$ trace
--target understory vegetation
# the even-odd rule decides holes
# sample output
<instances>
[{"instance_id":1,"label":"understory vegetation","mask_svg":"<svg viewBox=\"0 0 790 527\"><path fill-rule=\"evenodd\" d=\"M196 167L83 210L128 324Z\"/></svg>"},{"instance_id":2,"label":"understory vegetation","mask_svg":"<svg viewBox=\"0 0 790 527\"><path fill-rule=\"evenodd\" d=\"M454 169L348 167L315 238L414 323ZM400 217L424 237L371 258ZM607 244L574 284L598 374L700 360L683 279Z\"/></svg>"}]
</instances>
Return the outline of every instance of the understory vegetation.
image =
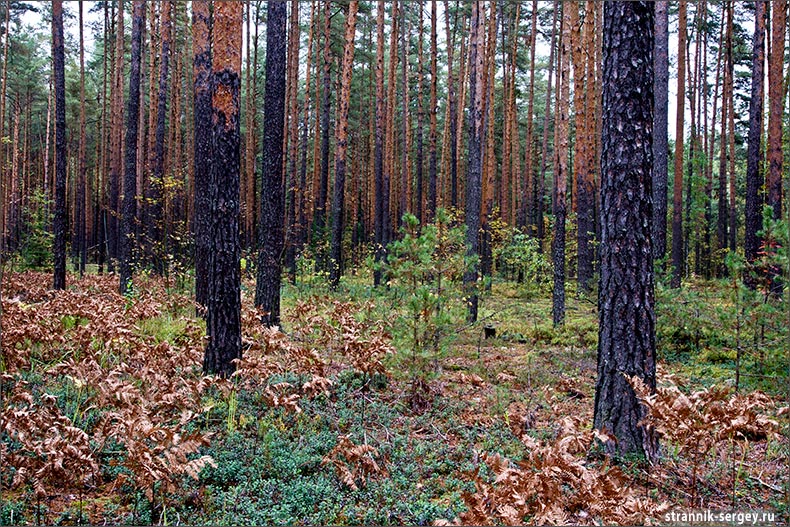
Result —
<instances>
[{"instance_id":1,"label":"understory vegetation","mask_svg":"<svg viewBox=\"0 0 790 527\"><path fill-rule=\"evenodd\" d=\"M775 513L778 521L788 520L788 330L786 305L735 280L692 281L680 291L658 286L659 391L653 396L636 380L632 382L649 410L649 422L661 437L661 460L653 466L638 457L610 460L596 449L592 418L596 372L597 310L589 294L568 299L566 324L553 327L545 261L527 236L504 232L496 255L498 277L481 285L482 305L479 324L466 324L461 278L464 271L463 232L442 212L434 225L418 229L415 219L406 217L400 241L390 247L389 258L381 267L387 287L371 288L372 261L346 276L334 293L308 260L300 264L295 284L285 285L282 330L264 328L252 303L254 284L248 277L242 287L244 357L232 379L202 376L204 322L195 313L187 275L174 281L138 274L130 295L118 295L115 275L70 276L66 292L50 291L48 274L30 270L7 272L3 278L3 344L0 383L0 523L5 524L601 524L655 523L674 508L760 509Z\"/></svg>"}]
</instances>

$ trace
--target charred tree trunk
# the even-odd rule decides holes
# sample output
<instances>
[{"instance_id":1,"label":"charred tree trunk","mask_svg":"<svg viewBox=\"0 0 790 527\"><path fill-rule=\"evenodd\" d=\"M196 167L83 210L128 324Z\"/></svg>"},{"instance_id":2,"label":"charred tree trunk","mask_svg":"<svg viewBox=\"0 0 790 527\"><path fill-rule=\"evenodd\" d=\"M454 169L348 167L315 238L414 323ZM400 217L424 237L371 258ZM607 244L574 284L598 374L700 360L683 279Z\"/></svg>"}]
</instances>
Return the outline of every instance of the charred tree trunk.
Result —
<instances>
[{"instance_id":1,"label":"charred tree trunk","mask_svg":"<svg viewBox=\"0 0 790 527\"><path fill-rule=\"evenodd\" d=\"M625 376L638 376L650 389L655 390L655 330L651 211L651 196L653 97L653 2L609 2L604 5L603 115L602 182L601 190L602 210L601 275L599 297L599 320L598 378L596 386L594 427L614 435L615 439L605 445L610 454L639 453L653 460L657 454L657 440L649 430L639 424L645 412Z\"/></svg>"},{"instance_id":2,"label":"charred tree trunk","mask_svg":"<svg viewBox=\"0 0 790 527\"><path fill-rule=\"evenodd\" d=\"M214 6L212 33L212 71L213 75L212 98L212 122L213 152L210 175L209 190L211 207L210 258L209 264L207 330L208 342L205 352L203 367L204 372L228 377L236 370L234 359L241 358L240 244L239 235L240 149L240 104L243 4L239 2L217 2Z\"/></svg>"},{"instance_id":3,"label":"charred tree trunk","mask_svg":"<svg viewBox=\"0 0 790 527\"><path fill-rule=\"evenodd\" d=\"M374 157L375 198L374 215L374 237L376 262L380 264L384 260L386 252L386 240L384 236L385 223L389 217L389 198L387 184L385 187L384 160L385 107L384 90L384 27L385 5L384 0L378 0L377 9L377 19L376 23L377 33L376 66L375 70L376 102ZM374 286L378 286L381 281L381 271L377 266L374 271Z\"/></svg>"},{"instance_id":4,"label":"charred tree trunk","mask_svg":"<svg viewBox=\"0 0 790 527\"><path fill-rule=\"evenodd\" d=\"M122 295L130 293L132 288L132 251L135 218L136 214L137 168L138 133L140 106L141 61L142 36L145 25L145 2L141 0L135 0L132 18L131 64L127 118L125 161L124 174L123 205L121 220L121 227L119 265L119 291Z\"/></svg>"},{"instance_id":5,"label":"charred tree trunk","mask_svg":"<svg viewBox=\"0 0 790 527\"><path fill-rule=\"evenodd\" d=\"M266 67L263 126L264 132L263 145L261 201L259 235L259 251L255 303L263 312L261 322L268 326L277 326L280 322L280 296L282 265L282 257L284 246L284 200L283 175L283 152L286 78L286 47L287 3L278 1L268 1L267 9Z\"/></svg>"},{"instance_id":6,"label":"charred tree trunk","mask_svg":"<svg viewBox=\"0 0 790 527\"><path fill-rule=\"evenodd\" d=\"M484 27L481 3L475 1L472 5L472 15L470 35L469 110L470 115L469 126L468 166L466 188L466 252L469 263L463 279L465 295L468 307L467 321L476 322L478 314L478 300L477 289L480 227L481 227L480 214L482 202L482 171L483 121L483 89Z\"/></svg>"},{"instance_id":7,"label":"charred tree trunk","mask_svg":"<svg viewBox=\"0 0 790 527\"><path fill-rule=\"evenodd\" d=\"M762 194L763 178L761 167L763 157L762 152L763 117L765 40L765 25L766 3L758 0L755 4L755 26L753 42L751 96L749 110L749 125L747 155L744 251L748 263L754 263L758 256L761 240L758 234L762 229L763 225L762 218L763 198ZM749 280L751 287L755 286L753 281Z\"/></svg>"},{"instance_id":8,"label":"charred tree trunk","mask_svg":"<svg viewBox=\"0 0 790 527\"><path fill-rule=\"evenodd\" d=\"M571 10L576 9L578 18L578 4L574 2L562 2L562 30L559 75L559 89L557 105L557 130L558 140L555 150L557 160L554 178L554 233L552 242L553 280L552 309L554 326L563 325L565 316L565 246L566 200L569 143L568 134L570 84L571 36L572 25Z\"/></svg>"},{"instance_id":9,"label":"charred tree trunk","mask_svg":"<svg viewBox=\"0 0 790 527\"><path fill-rule=\"evenodd\" d=\"M54 254L54 269L53 288L57 290L64 290L66 285L66 244L67 224L66 201L66 175L67 163L65 91L65 69L63 15L63 6L61 0L54 0L52 6L52 44L55 102L55 205L53 226L54 242L53 250Z\"/></svg>"},{"instance_id":10,"label":"charred tree trunk","mask_svg":"<svg viewBox=\"0 0 790 527\"><path fill-rule=\"evenodd\" d=\"M193 2L192 7L194 97L194 187L195 273L195 297L198 304L205 307L208 305L208 287L209 265L211 250L211 205L209 193L209 182L212 163L211 92L212 80L211 37L211 24L208 0Z\"/></svg>"}]
</instances>

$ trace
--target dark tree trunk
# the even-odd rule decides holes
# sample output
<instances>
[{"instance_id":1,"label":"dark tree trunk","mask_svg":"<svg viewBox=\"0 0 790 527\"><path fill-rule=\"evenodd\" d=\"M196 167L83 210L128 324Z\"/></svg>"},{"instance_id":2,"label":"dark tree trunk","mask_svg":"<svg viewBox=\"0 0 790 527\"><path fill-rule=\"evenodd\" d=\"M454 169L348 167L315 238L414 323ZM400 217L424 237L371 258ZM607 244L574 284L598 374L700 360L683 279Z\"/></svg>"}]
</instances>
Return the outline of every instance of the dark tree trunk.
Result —
<instances>
[{"instance_id":1,"label":"dark tree trunk","mask_svg":"<svg viewBox=\"0 0 790 527\"><path fill-rule=\"evenodd\" d=\"M763 225L762 218L763 198L762 194L763 178L761 169L762 159L763 109L764 90L765 26L766 3L758 0L755 4L755 26L753 42L751 95L749 110L749 124L747 154L744 251L747 261L752 263L757 259L761 242L758 232L762 230Z\"/></svg>"},{"instance_id":2,"label":"dark tree trunk","mask_svg":"<svg viewBox=\"0 0 790 527\"><path fill-rule=\"evenodd\" d=\"M537 184L537 193L535 207L536 234L538 241L538 251L543 253L544 229L543 213L544 205L545 183L546 170L549 162L548 149L551 100L551 95L553 84L552 80L554 71L555 48L557 28L557 14L561 5L558 0L555 0L553 10L552 34L551 32L548 77L543 124L542 153L540 172Z\"/></svg>"},{"instance_id":3,"label":"dark tree trunk","mask_svg":"<svg viewBox=\"0 0 790 527\"><path fill-rule=\"evenodd\" d=\"M321 159L319 187L314 209L314 218L313 223L314 239L319 245L326 231L326 208L328 193L330 129L331 73L331 59L330 40L331 18L331 1L325 0L324 24L323 75L322 109L321 120ZM326 269L325 256L319 252L316 262L319 269Z\"/></svg>"},{"instance_id":4,"label":"dark tree trunk","mask_svg":"<svg viewBox=\"0 0 790 527\"><path fill-rule=\"evenodd\" d=\"M277 326L280 322L280 294L284 240L283 140L284 136L286 53L287 3L278 1L268 1L267 8L266 70L264 100L262 177L258 264L255 303L263 312L261 322L268 326Z\"/></svg>"},{"instance_id":5,"label":"dark tree trunk","mask_svg":"<svg viewBox=\"0 0 790 527\"><path fill-rule=\"evenodd\" d=\"M84 276L86 266L87 250L87 199L86 134L81 132L79 142L79 160L77 193L77 208L75 218L77 236L75 241L79 254L79 271L80 277ZM86 127L85 102L85 58L83 12L83 0L79 1L79 28L80 50L80 130L85 131Z\"/></svg>"},{"instance_id":6,"label":"dark tree trunk","mask_svg":"<svg viewBox=\"0 0 790 527\"><path fill-rule=\"evenodd\" d=\"M654 97L653 188L653 222L654 260L661 260L666 256L667 234L667 196L668 174L668 36L668 0L660 0L655 3Z\"/></svg>"},{"instance_id":7,"label":"dark tree trunk","mask_svg":"<svg viewBox=\"0 0 790 527\"><path fill-rule=\"evenodd\" d=\"M424 119L423 86L424 79L423 70L423 47L424 33L423 0L417 2L419 14L417 65L417 86L416 90L417 104L416 147L415 196L413 209L420 224L424 223L423 193L424 171ZM408 101L408 94L407 94L406 101Z\"/></svg>"},{"instance_id":8,"label":"dark tree trunk","mask_svg":"<svg viewBox=\"0 0 790 527\"><path fill-rule=\"evenodd\" d=\"M153 168L149 184L149 189L148 240L149 259L153 264L153 269L160 274L164 274L166 258L166 241L163 237L164 212L164 167L165 145L165 130L167 111L168 79L170 47L171 2L166 0L162 3L161 24L161 51L157 103L157 113Z\"/></svg>"},{"instance_id":9,"label":"dark tree trunk","mask_svg":"<svg viewBox=\"0 0 790 527\"><path fill-rule=\"evenodd\" d=\"M725 2L723 9L726 13L727 22L725 27L724 50L724 77L722 93L721 114L722 123L721 127L718 182L719 182L718 197L717 241L719 252L728 249L728 235L729 213L727 195L727 189L728 179L727 174L728 150L728 139L729 135L728 126L729 107L728 102L733 86L731 62L732 58L732 41L731 37L732 21L732 6L730 2ZM719 271L720 276L725 275L726 267L721 265Z\"/></svg>"},{"instance_id":10,"label":"dark tree trunk","mask_svg":"<svg viewBox=\"0 0 790 527\"><path fill-rule=\"evenodd\" d=\"M430 114L429 145L429 176L427 204L427 221L432 223L436 211L437 203L437 98L438 69L437 64L437 4L436 0L431 0L431 77L429 110Z\"/></svg>"},{"instance_id":11,"label":"dark tree trunk","mask_svg":"<svg viewBox=\"0 0 790 527\"><path fill-rule=\"evenodd\" d=\"M448 84L449 114L449 136L450 152L449 161L450 165L449 169L450 177L450 205L454 208L458 206L458 178L457 173L458 151L457 132L458 126L457 122L458 118L457 99L456 89L457 85L457 79L453 70L453 66L455 39L455 31L450 37L450 27L449 2L445 0L444 4L445 14L446 38L451 39L447 49Z\"/></svg>"},{"instance_id":12,"label":"dark tree trunk","mask_svg":"<svg viewBox=\"0 0 790 527\"><path fill-rule=\"evenodd\" d=\"M203 368L205 373L213 373L228 377L236 370L234 359L241 358L240 242L239 235L240 149L240 103L243 2L217 2L214 6L212 33L213 50L212 63L213 80L212 103L213 154L209 181L212 222L209 273L207 330L208 342L205 352Z\"/></svg>"},{"instance_id":13,"label":"dark tree trunk","mask_svg":"<svg viewBox=\"0 0 790 527\"><path fill-rule=\"evenodd\" d=\"M682 190L683 174L684 136L685 95L686 60L686 0L680 0L679 7L679 33L678 56L678 85L676 131L674 162L673 187L672 253L672 271L671 286L676 288L680 287L684 270L683 241Z\"/></svg>"},{"instance_id":14,"label":"dark tree trunk","mask_svg":"<svg viewBox=\"0 0 790 527\"><path fill-rule=\"evenodd\" d=\"M194 186L195 274L195 295L197 303L205 308L208 304L208 278L211 249L211 223L209 187L210 172L212 164L211 91L212 80L211 63L211 24L208 0L192 2L192 13L194 94Z\"/></svg>"},{"instance_id":15,"label":"dark tree trunk","mask_svg":"<svg viewBox=\"0 0 790 527\"><path fill-rule=\"evenodd\" d=\"M354 50L354 38L356 30L356 21L359 4L357 0L350 0L346 17L345 40L341 72L341 78L336 133L335 177L332 205L332 225L330 249L330 285L336 289L343 271L342 244L345 186L346 157L348 137L348 121Z\"/></svg>"},{"instance_id":16,"label":"dark tree trunk","mask_svg":"<svg viewBox=\"0 0 790 527\"><path fill-rule=\"evenodd\" d=\"M559 85L557 101L557 143L555 149L556 160L554 178L554 230L552 242L553 280L552 306L553 324L557 326L564 323L565 310L565 227L567 210L566 201L569 141L568 132L570 80L571 40L571 9L576 9L578 14L578 4L574 2L562 2L562 22L560 64L558 71L558 81Z\"/></svg>"},{"instance_id":17,"label":"dark tree trunk","mask_svg":"<svg viewBox=\"0 0 790 527\"><path fill-rule=\"evenodd\" d=\"M138 133L140 105L141 58L142 36L145 25L145 2L141 0L135 0L134 5L132 19L131 64L127 118L123 200L121 223L119 266L119 291L122 295L130 292L132 287L132 250L136 211L137 167Z\"/></svg>"},{"instance_id":18,"label":"dark tree trunk","mask_svg":"<svg viewBox=\"0 0 790 527\"><path fill-rule=\"evenodd\" d=\"M474 323L478 318L478 306L477 283L479 264L479 239L481 223L480 215L482 198L482 150L483 128L483 77L484 39L483 6L476 1L472 6L472 16L470 33L469 118L468 168L467 173L465 211L467 231L466 236L466 254L470 262L463 278L464 289L468 308L467 320Z\"/></svg>"},{"instance_id":19,"label":"dark tree trunk","mask_svg":"<svg viewBox=\"0 0 790 527\"><path fill-rule=\"evenodd\" d=\"M67 225L66 202L66 171L67 165L65 90L63 7L61 0L54 0L52 6L52 45L55 101L55 205L53 226L54 242L54 271L53 288L57 290L65 290L66 282L66 243Z\"/></svg>"},{"instance_id":20,"label":"dark tree trunk","mask_svg":"<svg viewBox=\"0 0 790 527\"><path fill-rule=\"evenodd\" d=\"M384 27L385 5L384 0L378 0L377 9L377 43L375 77L376 93L374 159L375 199L374 210L374 228L375 260L379 263L384 260L386 252L386 241L384 237L385 222L389 219L389 199L388 192L385 193L384 155L385 111L384 88ZM379 286L381 279L381 272L377 267L374 271L374 286Z\"/></svg>"},{"instance_id":21,"label":"dark tree trunk","mask_svg":"<svg viewBox=\"0 0 790 527\"><path fill-rule=\"evenodd\" d=\"M613 435L617 439L606 444L609 454L640 453L652 458L658 452L655 436L639 424L645 414L625 376L639 376L651 389L655 389L655 322L651 216L652 212L651 194L653 99L653 2L609 2L604 4L602 172L601 188L602 212L601 274L599 296L599 344L594 426Z\"/></svg>"}]
</instances>

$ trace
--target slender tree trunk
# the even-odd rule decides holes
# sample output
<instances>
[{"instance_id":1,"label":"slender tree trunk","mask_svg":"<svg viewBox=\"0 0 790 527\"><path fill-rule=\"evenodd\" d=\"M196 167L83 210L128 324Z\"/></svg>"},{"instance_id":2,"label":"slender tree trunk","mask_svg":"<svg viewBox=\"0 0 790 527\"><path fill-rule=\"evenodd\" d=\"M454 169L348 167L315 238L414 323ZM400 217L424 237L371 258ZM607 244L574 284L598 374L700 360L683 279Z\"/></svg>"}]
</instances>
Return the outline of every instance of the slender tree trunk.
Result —
<instances>
[{"instance_id":1,"label":"slender tree trunk","mask_svg":"<svg viewBox=\"0 0 790 527\"><path fill-rule=\"evenodd\" d=\"M264 129L258 267L255 303L263 312L261 322L268 326L278 326L280 322L280 296L282 265L282 255L284 247L284 199L283 176L283 149L285 104L287 3L277 1L268 1L267 7L266 76L264 98Z\"/></svg>"},{"instance_id":2,"label":"slender tree trunk","mask_svg":"<svg viewBox=\"0 0 790 527\"><path fill-rule=\"evenodd\" d=\"M567 186L569 139L568 129L570 98L570 72L573 20L571 10L575 9L578 18L578 2L562 2L562 27L560 65L558 73L560 88L557 108L558 120L557 126L558 136L558 142L554 152L557 157L557 169L554 175L554 234L552 244L552 254L554 278L552 300L553 322L555 326L563 324L565 316L565 233L566 211L566 190Z\"/></svg>"},{"instance_id":3,"label":"slender tree trunk","mask_svg":"<svg viewBox=\"0 0 790 527\"><path fill-rule=\"evenodd\" d=\"M130 293L132 289L132 264L134 223L136 214L137 166L138 133L140 106L141 62L142 35L145 25L145 2L141 0L135 0L132 18L131 67L129 85L129 93L127 117L123 202L123 207L121 219L121 230L119 264L120 278L119 291L122 295Z\"/></svg>"},{"instance_id":4,"label":"slender tree trunk","mask_svg":"<svg viewBox=\"0 0 790 527\"><path fill-rule=\"evenodd\" d=\"M299 203L299 231L298 235L300 250L307 240L307 220L308 198L309 194L307 185L308 141L308 132L310 124L310 88L312 68L312 57L316 18L316 5L311 3L310 28L308 38L307 54L306 61L306 75L304 95L303 121L301 143L301 153L300 176L298 199Z\"/></svg>"},{"instance_id":5,"label":"slender tree trunk","mask_svg":"<svg viewBox=\"0 0 790 527\"><path fill-rule=\"evenodd\" d=\"M208 343L205 351L203 367L205 373L216 373L228 378L236 369L233 360L241 357L240 245L239 240L240 104L243 4L239 2L217 2L214 6L212 32L212 70L213 76L212 101L213 154L210 173L211 235L207 329Z\"/></svg>"},{"instance_id":6,"label":"slender tree trunk","mask_svg":"<svg viewBox=\"0 0 790 527\"><path fill-rule=\"evenodd\" d=\"M429 149L429 175L427 205L427 211L426 218L428 222L432 222L434 218L437 206L437 186L438 182L437 169L437 114L438 110L437 105L438 62L437 55L437 0L431 0L431 77L429 111L430 112Z\"/></svg>"},{"instance_id":7,"label":"slender tree trunk","mask_svg":"<svg viewBox=\"0 0 790 527\"><path fill-rule=\"evenodd\" d=\"M395 140L396 134L395 119L396 97L396 74L398 62L397 43L397 36L399 32L399 0L394 0L392 4L392 25L390 35L390 56L387 94L386 141L386 154L384 183L387 196L387 211L388 215L384 223L384 244L390 243L392 236L392 226L397 224L397 216L393 222L392 213L397 214L397 202L392 194L392 181L395 175L396 161L396 153Z\"/></svg>"},{"instance_id":8,"label":"slender tree trunk","mask_svg":"<svg viewBox=\"0 0 790 527\"><path fill-rule=\"evenodd\" d=\"M448 109L450 144L449 168L450 176L450 205L454 208L458 206L458 178L457 174L458 168L458 144L457 140L458 132L458 116L456 87L457 87L457 78L454 71L454 56L453 54L455 46L455 26L451 38L450 26L449 2L445 0L444 4L445 16L446 38L451 39L447 45L448 91Z\"/></svg>"},{"instance_id":9,"label":"slender tree trunk","mask_svg":"<svg viewBox=\"0 0 790 527\"><path fill-rule=\"evenodd\" d=\"M195 290L196 302L201 306L208 306L209 266L211 251L211 204L209 192L209 185L212 162L212 130L211 126L212 105L212 83L211 26L209 2L204 0L192 2L192 24L194 88L193 92L194 104L194 180L195 276Z\"/></svg>"},{"instance_id":10,"label":"slender tree trunk","mask_svg":"<svg viewBox=\"0 0 790 527\"><path fill-rule=\"evenodd\" d=\"M767 144L768 148L768 175L766 185L766 204L772 208L772 216L774 220L781 220L782 214L783 140L782 142L784 103L785 98L783 73L785 62L784 58L787 12L787 0L779 0L771 3L772 11L772 17L771 44L769 66L769 119ZM771 279L771 291L776 295L781 295L783 287L778 278L780 271L777 267L773 266L770 270Z\"/></svg>"},{"instance_id":11,"label":"slender tree trunk","mask_svg":"<svg viewBox=\"0 0 790 527\"><path fill-rule=\"evenodd\" d=\"M765 33L766 3L758 0L755 4L755 26L753 42L751 95L749 110L749 125L747 155L744 249L746 258L749 263L754 263L758 256L761 240L758 234L763 228L762 216L763 200L762 194L763 178L761 167L763 157L762 152L763 118L765 42ZM756 286L753 281L749 280L751 286Z\"/></svg>"},{"instance_id":12,"label":"slender tree trunk","mask_svg":"<svg viewBox=\"0 0 790 527\"><path fill-rule=\"evenodd\" d=\"M348 120L354 51L354 40L356 29L356 21L359 4L358 0L351 0L346 15L345 42L341 70L341 79L336 130L335 180L332 204L332 225L330 255L330 285L336 288L343 270L342 249L343 218L344 212L346 159L348 136Z\"/></svg>"},{"instance_id":13,"label":"slender tree trunk","mask_svg":"<svg viewBox=\"0 0 790 527\"><path fill-rule=\"evenodd\" d=\"M417 2L419 13L418 41L417 64L417 86L416 90L417 104L416 147L416 174L414 203L412 209L421 225L424 221L428 214L424 214L423 200L424 168L424 120L423 87L424 80L423 69L423 47L424 33L423 0Z\"/></svg>"},{"instance_id":14,"label":"slender tree trunk","mask_svg":"<svg viewBox=\"0 0 790 527\"><path fill-rule=\"evenodd\" d=\"M657 455L657 438L640 424L645 412L625 376L638 376L651 390L655 390L655 327L651 211L652 132L653 114L653 2L609 2L604 5L603 115L602 182L601 190L602 206L601 274L599 300L599 319L598 379L596 386L594 426L616 437L605 445L610 454L638 453L654 460Z\"/></svg>"},{"instance_id":15,"label":"slender tree trunk","mask_svg":"<svg viewBox=\"0 0 790 527\"><path fill-rule=\"evenodd\" d=\"M723 252L728 246L728 235L729 213L727 197L727 174L729 123L728 119L729 113L729 107L728 103L732 89L732 70L731 66L732 56L731 22L732 18L731 11L732 7L730 2L723 2L723 18L726 18L723 47L724 51L724 76L722 94L721 116L722 124L720 139L719 166L719 175L717 235L718 249ZM721 265L719 273L722 277L726 272L726 266Z\"/></svg>"},{"instance_id":16,"label":"slender tree trunk","mask_svg":"<svg viewBox=\"0 0 790 527\"><path fill-rule=\"evenodd\" d=\"M84 276L85 270L87 250L86 227L87 223L86 204L86 140L85 133L81 133L79 139L78 191L77 208L75 220L77 227L77 238L76 242L79 252L79 269L80 277ZM83 1L79 1L79 28L80 50L80 130L86 131L85 100L84 34L83 27Z\"/></svg>"},{"instance_id":17,"label":"slender tree trunk","mask_svg":"<svg viewBox=\"0 0 790 527\"><path fill-rule=\"evenodd\" d=\"M154 269L157 273L164 274L166 258L165 249L166 241L163 236L164 219L164 175L165 153L165 129L167 113L168 80L171 33L171 2L165 0L162 4L161 21L161 56L159 74L157 105L157 112L153 167L149 185L148 201L149 205L149 224L148 241L149 259L153 264Z\"/></svg>"},{"instance_id":18,"label":"slender tree trunk","mask_svg":"<svg viewBox=\"0 0 790 527\"><path fill-rule=\"evenodd\" d=\"M556 42L557 24L557 14L559 10L560 3L556 0L554 0L552 30L550 42L549 67L543 126L542 148L540 173L537 188L536 206L535 207L536 215L535 219L539 253L543 251L544 230L543 211L543 203L545 190L545 174L549 163L548 146L552 85Z\"/></svg>"},{"instance_id":19,"label":"slender tree trunk","mask_svg":"<svg viewBox=\"0 0 790 527\"><path fill-rule=\"evenodd\" d=\"M480 224L482 169L483 112L484 25L483 21L484 15L481 11L482 5L476 1L472 6L472 16L470 34L470 41L469 132L468 163L466 190L466 254L470 261L463 280L468 312L467 320L472 323L478 319L478 298L476 286L478 276L479 238Z\"/></svg>"},{"instance_id":20,"label":"slender tree trunk","mask_svg":"<svg viewBox=\"0 0 790 527\"><path fill-rule=\"evenodd\" d=\"M320 242L324 236L326 228L326 209L328 193L329 175L330 119L331 65L330 35L331 25L331 4L330 0L325 0L324 22L323 75L322 111L321 120L321 162L319 186L314 212L313 230L316 242ZM319 254L316 263L320 269L326 270L325 255Z\"/></svg>"},{"instance_id":21,"label":"slender tree trunk","mask_svg":"<svg viewBox=\"0 0 790 527\"><path fill-rule=\"evenodd\" d=\"M299 19L299 2L295 0L291 2L291 16L289 40L290 46L288 58L290 65L288 73L290 86L290 99L288 105L288 140L290 154L288 158L287 179L287 194L286 199L288 216L286 236L286 244L285 266L288 271L290 282L295 283L296 271L296 253L298 236L297 213L297 202L298 196L296 176L296 168L298 137L298 122L299 118L298 101L299 54L300 42Z\"/></svg>"},{"instance_id":22,"label":"slender tree trunk","mask_svg":"<svg viewBox=\"0 0 790 527\"><path fill-rule=\"evenodd\" d=\"M658 0L655 5L654 98L654 131L653 154L654 159L653 172L653 194L654 260L661 261L666 256L667 234L667 201L668 169L668 83L669 79L668 68L668 0Z\"/></svg>"},{"instance_id":23,"label":"slender tree trunk","mask_svg":"<svg viewBox=\"0 0 790 527\"><path fill-rule=\"evenodd\" d=\"M524 171L521 181L521 191L523 196L517 220L517 225L522 228L526 228L535 224L534 216L535 206L535 194L533 188L533 139L534 117L535 59L535 53L537 30L538 0L532 0L531 26L529 37L530 61L530 75L529 92L527 106L527 130L526 134Z\"/></svg>"},{"instance_id":24,"label":"slender tree trunk","mask_svg":"<svg viewBox=\"0 0 790 527\"><path fill-rule=\"evenodd\" d=\"M677 107L674 164L672 243L672 260L673 270L671 284L675 288L680 287L681 280L684 271L683 242L682 188L683 178L684 132L685 100L686 54L686 33L687 29L686 0L680 0L679 19L678 68L678 84Z\"/></svg>"},{"instance_id":25,"label":"slender tree trunk","mask_svg":"<svg viewBox=\"0 0 790 527\"><path fill-rule=\"evenodd\" d=\"M385 185L384 158L385 114L386 109L384 94L384 30L385 4L384 0L378 0L376 25L377 31L376 65L375 74L376 104L374 158L375 195L374 220L374 237L376 262L380 264L384 260L386 252L385 225L389 218L388 201L389 203L388 185ZM377 266L374 271L374 286L380 285L381 279L381 269Z\"/></svg>"},{"instance_id":26,"label":"slender tree trunk","mask_svg":"<svg viewBox=\"0 0 790 527\"><path fill-rule=\"evenodd\" d=\"M66 282L66 244L67 224L66 201L66 171L67 165L65 90L63 7L61 0L54 0L52 6L52 43L55 103L55 208L53 225L54 241L54 269L53 288L57 290L65 290Z\"/></svg>"}]
</instances>

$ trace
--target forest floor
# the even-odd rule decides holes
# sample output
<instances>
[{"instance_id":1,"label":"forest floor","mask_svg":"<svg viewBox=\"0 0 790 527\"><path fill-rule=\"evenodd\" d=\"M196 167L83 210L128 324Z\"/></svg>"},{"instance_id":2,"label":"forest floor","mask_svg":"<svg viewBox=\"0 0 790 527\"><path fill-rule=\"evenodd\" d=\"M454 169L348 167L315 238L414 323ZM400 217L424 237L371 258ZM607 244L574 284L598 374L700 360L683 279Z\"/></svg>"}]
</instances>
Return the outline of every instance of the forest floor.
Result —
<instances>
[{"instance_id":1,"label":"forest floor","mask_svg":"<svg viewBox=\"0 0 790 527\"><path fill-rule=\"evenodd\" d=\"M496 282L482 300L481 325L454 327L455 341L441 353L396 350L391 337L405 330L394 325L396 304L379 301L363 276L336 296L310 285L285 286L283 333L261 328L250 299L255 285L249 278L243 286L243 359L238 376L228 381L201 376L204 325L187 294L161 279L138 277L133 296L117 295L117 276L69 276L67 292L49 291L49 274L26 272L3 276L3 361L0 367L0 524L432 524L437 523L664 524L670 514L698 510L771 513L761 521L788 525L789 458L786 332L781 312L755 322L731 309L726 283L697 284L659 315L659 395L648 401L652 423L661 435L661 458L655 465L638 458L610 461L595 448L592 421L596 371L597 312L594 301L569 295L567 323L560 329L551 328L551 298L509 282ZM765 343L758 354L763 377L742 377L738 394L732 388L736 376L730 336L749 343L749 327L760 322ZM496 331L496 337L483 339L483 323ZM737 324L729 324L727 310L734 311Z\"/></svg>"}]
</instances>

